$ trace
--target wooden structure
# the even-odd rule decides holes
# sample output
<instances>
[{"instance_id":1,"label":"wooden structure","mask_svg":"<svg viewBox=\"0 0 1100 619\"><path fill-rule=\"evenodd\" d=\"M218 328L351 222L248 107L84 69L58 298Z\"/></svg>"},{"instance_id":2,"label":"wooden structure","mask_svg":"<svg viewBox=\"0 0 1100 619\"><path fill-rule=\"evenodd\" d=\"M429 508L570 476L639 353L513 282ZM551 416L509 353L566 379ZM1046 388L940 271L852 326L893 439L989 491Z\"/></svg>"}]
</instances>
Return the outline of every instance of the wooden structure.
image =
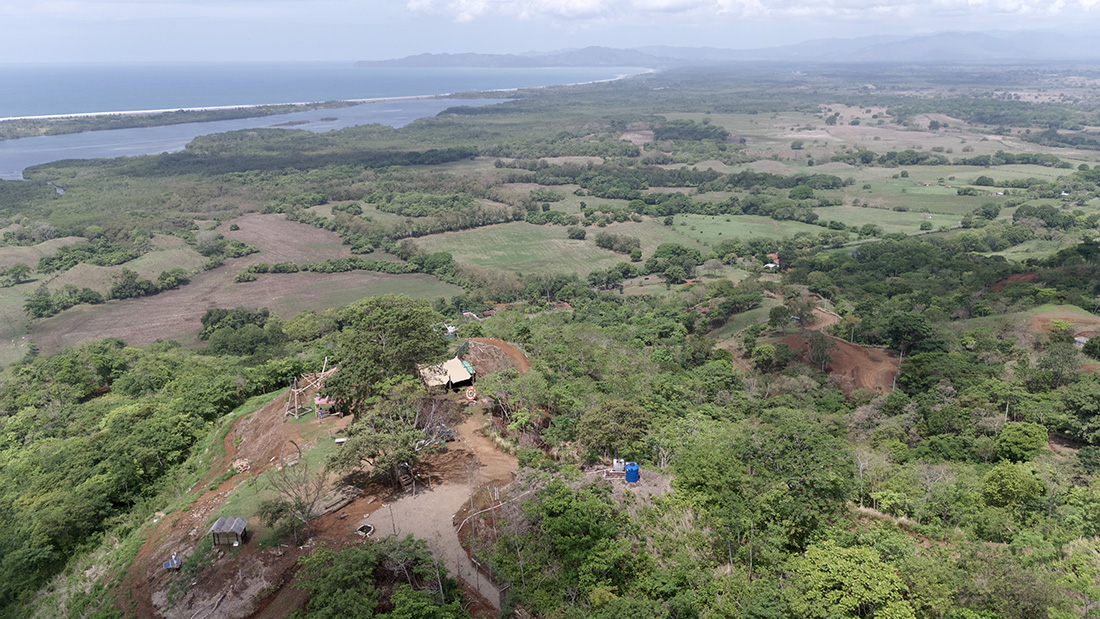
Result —
<instances>
[{"instance_id":1,"label":"wooden structure","mask_svg":"<svg viewBox=\"0 0 1100 619\"><path fill-rule=\"evenodd\" d=\"M212 526L208 533L212 536L214 545L228 545L237 546L245 541L247 533L247 520L240 517L220 517Z\"/></svg>"},{"instance_id":2,"label":"wooden structure","mask_svg":"<svg viewBox=\"0 0 1100 619\"><path fill-rule=\"evenodd\" d=\"M284 416L293 416L297 419L306 414L314 413L317 408L314 397L324 385L326 379L336 372L337 368L327 368L327 356L320 373L305 374L291 382L285 405Z\"/></svg>"},{"instance_id":3,"label":"wooden structure","mask_svg":"<svg viewBox=\"0 0 1100 619\"><path fill-rule=\"evenodd\" d=\"M474 369L470 364L457 358L452 358L440 364L434 365L418 365L417 369L421 380L426 387L442 387L446 389L458 389L472 384L474 377Z\"/></svg>"}]
</instances>

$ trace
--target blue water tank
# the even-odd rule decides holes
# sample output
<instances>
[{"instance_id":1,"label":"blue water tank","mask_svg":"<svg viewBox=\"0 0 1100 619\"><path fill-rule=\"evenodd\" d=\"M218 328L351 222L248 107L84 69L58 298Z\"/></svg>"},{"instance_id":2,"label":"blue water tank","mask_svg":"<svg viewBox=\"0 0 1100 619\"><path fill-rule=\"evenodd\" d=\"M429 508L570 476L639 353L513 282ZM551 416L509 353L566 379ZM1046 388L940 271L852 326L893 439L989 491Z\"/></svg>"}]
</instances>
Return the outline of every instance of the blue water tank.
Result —
<instances>
[{"instance_id":1,"label":"blue water tank","mask_svg":"<svg viewBox=\"0 0 1100 619\"><path fill-rule=\"evenodd\" d=\"M625 466L625 481L629 483L637 483L639 480L639 464L632 462L628 462Z\"/></svg>"}]
</instances>

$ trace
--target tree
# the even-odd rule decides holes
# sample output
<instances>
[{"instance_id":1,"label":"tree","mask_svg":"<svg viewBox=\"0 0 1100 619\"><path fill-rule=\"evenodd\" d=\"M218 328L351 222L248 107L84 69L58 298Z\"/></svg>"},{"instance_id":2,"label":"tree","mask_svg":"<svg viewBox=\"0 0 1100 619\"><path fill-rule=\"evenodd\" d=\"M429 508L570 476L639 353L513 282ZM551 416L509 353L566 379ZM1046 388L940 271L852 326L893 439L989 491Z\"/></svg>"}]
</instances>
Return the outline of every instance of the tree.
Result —
<instances>
[{"instance_id":1,"label":"tree","mask_svg":"<svg viewBox=\"0 0 1100 619\"><path fill-rule=\"evenodd\" d=\"M1006 462L1002 462L993 467L984 477L982 481L982 495L987 505L1015 509L1024 507L1042 496L1045 489L1043 485L1035 476L1031 469L1023 465Z\"/></svg>"},{"instance_id":2,"label":"tree","mask_svg":"<svg viewBox=\"0 0 1100 619\"><path fill-rule=\"evenodd\" d=\"M324 470L311 473L308 461L302 460L295 464L283 463L268 476L269 485L279 493L278 503L267 505L268 514L282 513L294 521L293 529L296 543L298 543L298 524L305 528L307 540L312 534L311 524L327 487L327 476Z\"/></svg>"},{"instance_id":3,"label":"tree","mask_svg":"<svg viewBox=\"0 0 1100 619\"><path fill-rule=\"evenodd\" d=\"M820 331L812 331L809 336L809 341L808 352L810 357L810 361L815 365L819 366L823 372L831 359L828 351L837 347L831 338L827 336Z\"/></svg>"},{"instance_id":4,"label":"tree","mask_svg":"<svg viewBox=\"0 0 1100 619\"><path fill-rule=\"evenodd\" d=\"M912 313L900 313L891 316L887 323L885 334L891 345L898 349L903 357L910 347L918 347L921 342L931 337L934 333L934 329L930 321L924 315Z\"/></svg>"},{"instance_id":5,"label":"tree","mask_svg":"<svg viewBox=\"0 0 1100 619\"><path fill-rule=\"evenodd\" d=\"M31 274L32 270L29 265L22 263L18 263L5 270L3 274L5 286L11 286L19 284L27 280Z\"/></svg>"},{"instance_id":6,"label":"tree","mask_svg":"<svg viewBox=\"0 0 1100 619\"><path fill-rule=\"evenodd\" d=\"M444 442L443 432L449 427L454 416L454 404L445 398L428 392L417 382L406 378L404 381L388 381L383 385L390 388L385 392L385 397L371 406L360 409L355 421L347 430L347 441L342 448L331 455L329 461L331 467L342 470L351 470L363 464L371 465L372 475L388 477L391 485L399 486L402 467L412 474L421 455L435 449Z\"/></svg>"},{"instance_id":7,"label":"tree","mask_svg":"<svg viewBox=\"0 0 1100 619\"><path fill-rule=\"evenodd\" d=\"M784 330L791 320L791 311L786 305L780 305L771 308L769 315L768 326L777 330Z\"/></svg>"},{"instance_id":8,"label":"tree","mask_svg":"<svg viewBox=\"0 0 1100 619\"><path fill-rule=\"evenodd\" d=\"M1088 340L1082 349L1083 353L1091 358L1100 360L1100 337L1096 337L1094 336Z\"/></svg>"},{"instance_id":9,"label":"tree","mask_svg":"<svg viewBox=\"0 0 1100 619\"><path fill-rule=\"evenodd\" d=\"M804 146L804 140L793 140L790 146L791 150L802 150Z\"/></svg>"},{"instance_id":10,"label":"tree","mask_svg":"<svg viewBox=\"0 0 1100 619\"><path fill-rule=\"evenodd\" d=\"M1041 451L1048 439L1047 429L1042 425L1026 422L1011 422L1003 425L995 443L997 457L1014 462L1022 462L1031 460Z\"/></svg>"},{"instance_id":11,"label":"tree","mask_svg":"<svg viewBox=\"0 0 1100 619\"><path fill-rule=\"evenodd\" d=\"M432 309L427 300L414 300L404 296L387 295L364 299L348 306L343 317L345 326L337 341L335 359L341 370L327 381L324 393L335 399L340 408L356 414L380 393L378 386L389 377L415 374L417 364L434 362L446 351L446 339L432 327L443 321L443 317Z\"/></svg>"},{"instance_id":12,"label":"tree","mask_svg":"<svg viewBox=\"0 0 1100 619\"><path fill-rule=\"evenodd\" d=\"M604 402L598 406L586 410L581 416L577 426L577 434L583 444L604 455L620 455L646 436L650 423L649 415L643 408L632 402L615 400Z\"/></svg>"},{"instance_id":13,"label":"tree","mask_svg":"<svg viewBox=\"0 0 1100 619\"><path fill-rule=\"evenodd\" d=\"M862 547L849 548L839 547L832 541L810 547L796 565L792 585L789 591L789 616L810 619L913 619L915 615L912 608L905 599L908 590L895 568L883 562L874 549Z\"/></svg>"},{"instance_id":14,"label":"tree","mask_svg":"<svg viewBox=\"0 0 1100 619\"><path fill-rule=\"evenodd\" d=\"M791 189L788 194L789 199L794 200L800 200L813 199L815 196L812 188L807 185L798 185Z\"/></svg>"},{"instance_id":15,"label":"tree","mask_svg":"<svg viewBox=\"0 0 1100 619\"><path fill-rule=\"evenodd\" d=\"M140 278L138 273L130 269L123 268L120 274L115 276L115 281L111 286L109 292L109 297L113 299L121 299L134 298L154 294L160 290L156 284L149 280Z\"/></svg>"}]
</instances>

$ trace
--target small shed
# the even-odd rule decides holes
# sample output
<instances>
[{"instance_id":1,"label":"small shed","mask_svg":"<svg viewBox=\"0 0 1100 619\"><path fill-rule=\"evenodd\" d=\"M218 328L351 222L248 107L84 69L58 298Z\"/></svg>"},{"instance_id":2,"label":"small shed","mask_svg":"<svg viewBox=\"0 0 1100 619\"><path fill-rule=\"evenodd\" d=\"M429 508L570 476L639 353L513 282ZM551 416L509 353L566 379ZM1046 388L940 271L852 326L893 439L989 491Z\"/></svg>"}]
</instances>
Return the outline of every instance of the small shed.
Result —
<instances>
[{"instance_id":1,"label":"small shed","mask_svg":"<svg viewBox=\"0 0 1100 619\"><path fill-rule=\"evenodd\" d=\"M473 379L473 367L460 359L453 358L443 363L429 366L425 365L418 366L419 375L424 384L429 387L444 387L448 389L456 389L471 383Z\"/></svg>"},{"instance_id":2,"label":"small shed","mask_svg":"<svg viewBox=\"0 0 1100 619\"><path fill-rule=\"evenodd\" d=\"M237 546L245 541L247 524L247 520L240 517L220 517L212 526L209 532L213 539L213 545L228 545Z\"/></svg>"}]
</instances>

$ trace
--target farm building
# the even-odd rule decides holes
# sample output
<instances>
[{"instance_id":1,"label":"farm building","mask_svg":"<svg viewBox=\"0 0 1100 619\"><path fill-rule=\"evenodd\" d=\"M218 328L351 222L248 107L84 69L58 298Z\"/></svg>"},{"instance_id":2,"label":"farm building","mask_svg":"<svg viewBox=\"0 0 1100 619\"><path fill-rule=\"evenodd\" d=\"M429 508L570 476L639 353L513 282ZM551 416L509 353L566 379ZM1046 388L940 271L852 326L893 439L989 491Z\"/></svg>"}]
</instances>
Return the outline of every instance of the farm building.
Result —
<instances>
[{"instance_id":1,"label":"farm building","mask_svg":"<svg viewBox=\"0 0 1100 619\"><path fill-rule=\"evenodd\" d=\"M418 373L422 382L428 387L443 387L449 389L456 389L470 384L473 380L474 370L471 365L457 358L453 358L443 363L435 365L417 365Z\"/></svg>"},{"instance_id":2,"label":"farm building","mask_svg":"<svg viewBox=\"0 0 1100 619\"><path fill-rule=\"evenodd\" d=\"M220 517L212 526L208 533L212 536L214 545L231 545L236 546L245 541L247 524L247 520L240 517Z\"/></svg>"}]
</instances>

